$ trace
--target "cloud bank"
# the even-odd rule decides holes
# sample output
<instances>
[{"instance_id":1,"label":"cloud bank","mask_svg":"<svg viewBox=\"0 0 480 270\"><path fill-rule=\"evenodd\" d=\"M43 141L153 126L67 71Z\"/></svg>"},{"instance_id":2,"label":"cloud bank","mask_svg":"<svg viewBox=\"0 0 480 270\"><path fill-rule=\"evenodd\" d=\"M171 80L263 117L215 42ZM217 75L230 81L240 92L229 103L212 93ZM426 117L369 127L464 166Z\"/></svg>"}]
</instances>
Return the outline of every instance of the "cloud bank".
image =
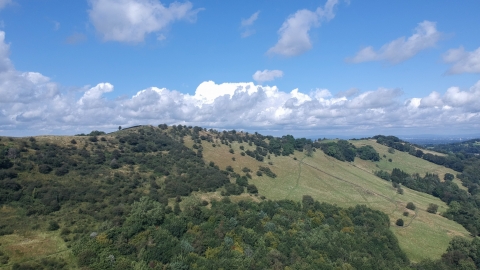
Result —
<instances>
[{"instance_id":1,"label":"cloud bank","mask_svg":"<svg viewBox=\"0 0 480 270\"><path fill-rule=\"evenodd\" d=\"M179 20L184 20L194 22L198 12L202 9L193 9L192 3L188 1L184 3L174 2L167 7L163 5L157 0L89 0L91 8L88 12L90 20L101 37L105 41L116 41L121 42L136 43L144 41L146 35L156 32L160 40L165 38L161 31L163 31L172 23Z\"/></svg>"},{"instance_id":2,"label":"cloud bank","mask_svg":"<svg viewBox=\"0 0 480 270\"><path fill-rule=\"evenodd\" d=\"M328 0L323 8L319 7L315 12L306 9L297 11L294 15L289 16L278 31L279 39L277 43L267 51L267 54L277 54L289 57L299 55L311 49L312 45L309 34L312 27L319 27L322 21L329 21L335 17L333 9L338 2L338 0Z\"/></svg>"},{"instance_id":3,"label":"cloud bank","mask_svg":"<svg viewBox=\"0 0 480 270\"><path fill-rule=\"evenodd\" d=\"M372 61L385 61L394 64L402 62L416 55L421 51L435 46L440 39L441 33L437 31L435 22L426 21L419 23L415 30L414 34L406 39L405 37L401 37L384 45L376 52L371 45L362 49L352 58L347 59L348 62L357 63Z\"/></svg>"},{"instance_id":4,"label":"cloud bank","mask_svg":"<svg viewBox=\"0 0 480 270\"><path fill-rule=\"evenodd\" d=\"M108 99L105 94L114 92L114 86L108 82L68 91L42 74L35 72L21 72L16 70L9 58L9 45L5 43L5 33L0 31L0 115L0 134L4 135L67 134L86 132L96 129L107 131L114 130L119 126L128 126L140 124L150 124L157 125L161 123L189 125L218 128L255 130L267 132L273 130L314 130L319 132L333 130L338 130L343 133L361 130L373 134L394 128L408 128L415 133L421 133L433 128L438 134L442 130L474 130L480 128L480 80L469 89L463 90L457 87L451 87L443 93L433 92L429 96L407 99L402 99L402 90L383 88L362 92L354 88L334 95L327 89L317 89L305 94L296 89L289 91L281 90L274 86L262 86L251 82L231 83L216 83L212 81L206 81L200 84L192 95L164 88L152 87L138 91L133 96Z\"/></svg>"}]
</instances>

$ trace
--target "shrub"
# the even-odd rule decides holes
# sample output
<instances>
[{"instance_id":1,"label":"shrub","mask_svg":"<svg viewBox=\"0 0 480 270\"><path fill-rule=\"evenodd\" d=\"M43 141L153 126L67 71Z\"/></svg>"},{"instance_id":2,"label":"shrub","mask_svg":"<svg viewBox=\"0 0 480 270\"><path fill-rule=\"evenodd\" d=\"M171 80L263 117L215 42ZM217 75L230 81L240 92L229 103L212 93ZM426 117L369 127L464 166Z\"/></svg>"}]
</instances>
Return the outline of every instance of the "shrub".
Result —
<instances>
[{"instance_id":1,"label":"shrub","mask_svg":"<svg viewBox=\"0 0 480 270\"><path fill-rule=\"evenodd\" d=\"M410 203L407 203L406 208L411 210L415 210L416 208L416 207L412 202L408 202Z\"/></svg>"},{"instance_id":2,"label":"shrub","mask_svg":"<svg viewBox=\"0 0 480 270\"><path fill-rule=\"evenodd\" d=\"M59 224L55 221L50 221L48 226L47 229L47 230L52 231L58 230L60 228Z\"/></svg>"},{"instance_id":3,"label":"shrub","mask_svg":"<svg viewBox=\"0 0 480 270\"><path fill-rule=\"evenodd\" d=\"M409 212L408 211L404 211L406 212L403 212L403 216L408 217L409 216Z\"/></svg>"},{"instance_id":4,"label":"shrub","mask_svg":"<svg viewBox=\"0 0 480 270\"><path fill-rule=\"evenodd\" d=\"M251 184L247 186L247 192L253 194L257 194L258 192L258 190L256 186L252 184Z\"/></svg>"},{"instance_id":5,"label":"shrub","mask_svg":"<svg viewBox=\"0 0 480 270\"><path fill-rule=\"evenodd\" d=\"M439 206L436 204L430 203L427 209L427 212L431 213L436 214Z\"/></svg>"},{"instance_id":6,"label":"shrub","mask_svg":"<svg viewBox=\"0 0 480 270\"><path fill-rule=\"evenodd\" d=\"M444 177L444 180L448 181L452 181L454 179L454 175L449 173L446 173Z\"/></svg>"},{"instance_id":7,"label":"shrub","mask_svg":"<svg viewBox=\"0 0 480 270\"><path fill-rule=\"evenodd\" d=\"M404 224L404 223L403 219L398 219L395 224L398 226L403 226Z\"/></svg>"},{"instance_id":8,"label":"shrub","mask_svg":"<svg viewBox=\"0 0 480 270\"><path fill-rule=\"evenodd\" d=\"M55 174L55 175L59 176L62 176L68 173L69 171L68 167L67 166L63 166L61 167L56 169Z\"/></svg>"},{"instance_id":9,"label":"shrub","mask_svg":"<svg viewBox=\"0 0 480 270\"><path fill-rule=\"evenodd\" d=\"M45 174L47 174L51 172L52 170L52 169L49 165L43 164L38 167L40 173Z\"/></svg>"},{"instance_id":10,"label":"shrub","mask_svg":"<svg viewBox=\"0 0 480 270\"><path fill-rule=\"evenodd\" d=\"M264 174L260 171L258 171L256 172L257 176L261 176Z\"/></svg>"}]
</instances>

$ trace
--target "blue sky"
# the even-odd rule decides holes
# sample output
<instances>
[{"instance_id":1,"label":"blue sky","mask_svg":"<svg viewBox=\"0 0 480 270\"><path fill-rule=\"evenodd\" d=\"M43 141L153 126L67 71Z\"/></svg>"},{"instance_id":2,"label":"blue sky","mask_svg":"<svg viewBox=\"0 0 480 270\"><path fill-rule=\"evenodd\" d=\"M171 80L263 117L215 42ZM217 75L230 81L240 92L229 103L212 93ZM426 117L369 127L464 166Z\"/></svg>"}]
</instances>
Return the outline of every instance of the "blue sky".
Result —
<instances>
[{"instance_id":1,"label":"blue sky","mask_svg":"<svg viewBox=\"0 0 480 270\"><path fill-rule=\"evenodd\" d=\"M111 131L118 127L139 124L181 124L217 128L255 130L265 133L280 134L292 133L301 136L340 134L358 136L380 134L476 134L480 124L480 4L476 1L361 1L357 0L299 1L204 1L112 0L67 1L55 0L0 0L0 30L4 38L0 42L0 135L72 134L96 129Z\"/></svg>"}]
</instances>

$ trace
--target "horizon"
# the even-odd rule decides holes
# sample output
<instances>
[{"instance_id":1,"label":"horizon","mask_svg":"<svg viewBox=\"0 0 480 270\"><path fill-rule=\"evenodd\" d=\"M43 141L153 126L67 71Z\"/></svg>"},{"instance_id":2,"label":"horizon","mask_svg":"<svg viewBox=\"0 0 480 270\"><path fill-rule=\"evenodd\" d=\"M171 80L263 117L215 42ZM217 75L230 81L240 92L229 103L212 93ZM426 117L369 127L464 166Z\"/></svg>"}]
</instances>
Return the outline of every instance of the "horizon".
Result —
<instances>
[{"instance_id":1,"label":"horizon","mask_svg":"<svg viewBox=\"0 0 480 270\"><path fill-rule=\"evenodd\" d=\"M119 126L146 124L190 125L229 130L238 129L285 135L358 137L385 134L399 137L432 134L436 136L466 136L480 129L480 27L480 19L474 11L480 9L480 2L468 1L460 5L450 1L408 3L404 2L330 0L299 2L244 1L236 2L133 0L86 0L73 3L57 0L42 2L23 0L0 0L0 136L17 136L77 134L92 130L113 131Z\"/></svg>"}]
</instances>

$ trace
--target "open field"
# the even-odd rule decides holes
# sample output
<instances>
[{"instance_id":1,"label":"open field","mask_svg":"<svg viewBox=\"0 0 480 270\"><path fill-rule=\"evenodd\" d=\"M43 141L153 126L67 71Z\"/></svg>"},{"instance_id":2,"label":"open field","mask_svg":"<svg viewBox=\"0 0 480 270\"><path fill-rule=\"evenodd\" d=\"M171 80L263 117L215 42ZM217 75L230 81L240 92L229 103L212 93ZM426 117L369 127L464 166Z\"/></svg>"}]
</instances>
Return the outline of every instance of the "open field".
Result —
<instances>
[{"instance_id":1,"label":"open field","mask_svg":"<svg viewBox=\"0 0 480 270\"><path fill-rule=\"evenodd\" d=\"M375 148L375 150L379 153L381 160L375 163L359 159L355 159L355 165L371 172L379 170L383 170L391 172L393 168L398 168L410 174L415 173L422 175L426 173L433 173L438 174L440 179L443 180L445 174L450 173L454 175L458 174L451 169L441 166L435 164L420 158L415 157L405 152L397 151L392 154L388 152L388 147L383 145L378 144L372 140L360 140L356 141L351 141L357 148L365 145L369 145ZM453 180L461 189L467 190L467 188L463 186L460 180L456 178ZM428 151L429 153L437 155L445 155L432 151ZM392 159L392 162L389 162L388 159ZM383 157L384 154L387 157Z\"/></svg>"},{"instance_id":2,"label":"open field","mask_svg":"<svg viewBox=\"0 0 480 270\"><path fill-rule=\"evenodd\" d=\"M375 176L372 172L381 169L389 171L396 167L410 173L416 172L423 174L427 172L436 173L442 178L445 173L454 171L398 151L393 154L387 152L388 147L379 145L372 141L353 141L356 146L371 145L379 152L380 156L386 153L387 159L383 158L380 162L373 162L356 159L354 163L341 162L331 157L327 156L320 150L315 151L312 157L306 157L304 153L296 151L294 157L275 156L260 162L248 156L240 156L240 144L235 142L231 145L236 153L229 154L229 146L223 145L214 147L204 141L202 145L204 149L204 156L207 161L211 161L223 168L229 165L233 167L236 172L242 174L241 168L248 167L254 172L261 166L269 166L277 175L276 179L265 176L259 177L252 173L253 179L249 181L256 185L260 194L269 199L290 199L300 201L304 195L310 195L317 200L347 207L363 204L388 214L391 221L391 229L399 240L400 245L412 261L416 262L426 258L437 259L444 253L451 238L456 235L468 237L469 233L460 225L437 214L431 214L425 211L430 203L439 204L439 212L445 212L448 206L440 200L430 195L405 188L403 195L398 194L390 183ZM412 202L418 207L415 212L404 208L408 202ZM404 218L406 227L396 227L395 222L398 218ZM245 149L254 148L243 142ZM408 217L402 216L406 210L410 213ZM387 158L392 158L393 162L388 162ZM230 157L236 157L234 162ZM267 163L272 162L273 166Z\"/></svg>"}]
</instances>

